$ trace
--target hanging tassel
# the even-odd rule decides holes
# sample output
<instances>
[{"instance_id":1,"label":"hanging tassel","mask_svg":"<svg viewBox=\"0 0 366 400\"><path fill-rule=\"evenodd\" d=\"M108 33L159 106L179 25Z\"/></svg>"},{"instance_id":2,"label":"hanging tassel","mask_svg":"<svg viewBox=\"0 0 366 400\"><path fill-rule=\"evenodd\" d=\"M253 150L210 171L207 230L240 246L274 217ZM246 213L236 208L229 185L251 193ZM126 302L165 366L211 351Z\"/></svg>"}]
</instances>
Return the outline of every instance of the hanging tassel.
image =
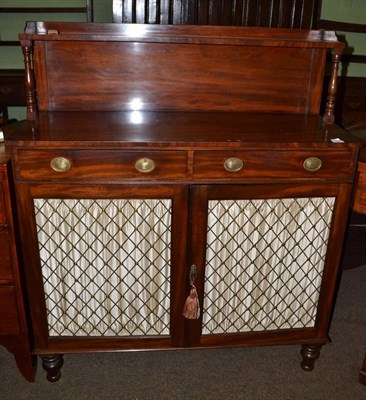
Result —
<instances>
[{"instance_id":1,"label":"hanging tassel","mask_svg":"<svg viewBox=\"0 0 366 400\"><path fill-rule=\"evenodd\" d=\"M200 308L196 288L192 283L191 286L190 293L186 300L184 305L183 316L188 319L198 319L200 315Z\"/></svg>"}]
</instances>

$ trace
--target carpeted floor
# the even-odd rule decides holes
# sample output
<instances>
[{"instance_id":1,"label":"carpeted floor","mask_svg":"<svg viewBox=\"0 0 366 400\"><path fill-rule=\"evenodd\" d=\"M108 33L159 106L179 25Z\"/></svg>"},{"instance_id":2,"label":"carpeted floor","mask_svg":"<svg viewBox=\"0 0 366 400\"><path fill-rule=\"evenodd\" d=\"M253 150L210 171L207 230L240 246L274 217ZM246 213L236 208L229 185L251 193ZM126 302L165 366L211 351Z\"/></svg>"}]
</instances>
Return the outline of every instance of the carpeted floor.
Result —
<instances>
[{"instance_id":1,"label":"carpeted floor","mask_svg":"<svg viewBox=\"0 0 366 400\"><path fill-rule=\"evenodd\" d=\"M290 400L366 400L366 387L358 382L358 372L361 366L366 349L366 265L352 269L346 269L343 274L331 329L332 342L323 347L314 371L308 373L300 370L300 346L285 346L211 350L168 351L164 352L140 352L100 354L66 355L61 380L52 384L46 381L43 369L39 366L36 383L28 383L20 375L11 356L4 348L0 348L0 399L5 400L62 399L93 400L99 399L144 400L227 399L266 400L271 399Z\"/></svg>"}]
</instances>

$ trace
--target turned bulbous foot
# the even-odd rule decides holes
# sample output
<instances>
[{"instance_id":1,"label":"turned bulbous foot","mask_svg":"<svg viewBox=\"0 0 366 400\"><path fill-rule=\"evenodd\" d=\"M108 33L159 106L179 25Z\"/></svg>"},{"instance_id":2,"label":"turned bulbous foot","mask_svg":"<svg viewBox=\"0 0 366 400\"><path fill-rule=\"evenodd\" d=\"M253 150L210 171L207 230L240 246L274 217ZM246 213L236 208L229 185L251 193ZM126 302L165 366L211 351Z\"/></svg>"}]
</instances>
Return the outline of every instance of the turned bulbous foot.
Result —
<instances>
[{"instance_id":1,"label":"turned bulbous foot","mask_svg":"<svg viewBox=\"0 0 366 400\"><path fill-rule=\"evenodd\" d=\"M319 358L322 345L315 344L317 345L303 345L302 348L301 353L302 357L301 368L306 371L311 371L314 369L314 365L315 361Z\"/></svg>"},{"instance_id":2,"label":"turned bulbous foot","mask_svg":"<svg viewBox=\"0 0 366 400\"><path fill-rule=\"evenodd\" d=\"M60 370L63 364L63 355L53 355L41 356L42 360L42 365L44 369L47 373L47 380L51 382L55 382L59 380L61 376L61 374Z\"/></svg>"}]
</instances>

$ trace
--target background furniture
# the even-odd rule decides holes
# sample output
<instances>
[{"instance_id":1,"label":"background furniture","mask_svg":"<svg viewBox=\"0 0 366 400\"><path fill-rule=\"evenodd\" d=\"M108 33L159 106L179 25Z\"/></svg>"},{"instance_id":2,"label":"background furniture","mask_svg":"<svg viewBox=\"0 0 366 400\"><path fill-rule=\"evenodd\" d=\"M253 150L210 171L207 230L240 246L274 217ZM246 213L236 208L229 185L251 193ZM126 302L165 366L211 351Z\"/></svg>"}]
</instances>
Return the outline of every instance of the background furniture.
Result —
<instances>
[{"instance_id":1,"label":"background furniture","mask_svg":"<svg viewBox=\"0 0 366 400\"><path fill-rule=\"evenodd\" d=\"M97 32L92 24L43 23L30 23L21 39L26 68L27 122L9 125L6 130L8 143L11 147L20 223L29 228L23 233L22 250L28 266L25 270L34 338L34 353L41 356L50 381L59 379L63 353L83 351L107 351L193 347L243 346L269 344L302 344L302 369L312 371L322 345L326 344L346 222L359 144L342 130L333 125L336 90L337 67L343 47L332 33L235 27L98 24ZM324 118L318 116L327 50L332 50L332 76ZM194 313L197 298L202 312L193 320L182 316L185 305Z\"/></svg>"},{"instance_id":2,"label":"background furniture","mask_svg":"<svg viewBox=\"0 0 366 400\"><path fill-rule=\"evenodd\" d=\"M74 13L81 14L85 14L86 20L88 22L93 22L93 0L85 0L85 6L81 7L77 6L47 7L39 7L35 6L31 7L0 7L0 13L12 14L16 13L21 14L53 14L51 13L60 14L70 14ZM0 40L0 46L10 46L19 45L19 40Z\"/></svg>"},{"instance_id":3,"label":"background furniture","mask_svg":"<svg viewBox=\"0 0 366 400\"><path fill-rule=\"evenodd\" d=\"M339 88L341 96L337 111L338 118L338 122L348 130L354 132L366 127L366 77L357 77L347 76L347 67L350 62L357 63L366 64L366 55L356 54L352 48L346 47L345 53L342 57L342 63L343 65ZM351 32L351 33L365 34L366 39L366 24L358 24L327 20L319 18L317 24L318 29L328 29L338 31L340 35ZM366 141L366 132L363 139Z\"/></svg>"},{"instance_id":4,"label":"background furniture","mask_svg":"<svg viewBox=\"0 0 366 400\"><path fill-rule=\"evenodd\" d=\"M257 0L237 1L229 0L113 0L113 22L122 23L177 24L212 25L229 25L286 28L302 28L309 29L312 25L312 21L316 21L319 5L319 0L301 0L293 1L279 0L275 1Z\"/></svg>"},{"instance_id":5,"label":"background furniture","mask_svg":"<svg viewBox=\"0 0 366 400\"><path fill-rule=\"evenodd\" d=\"M0 126L5 125L8 121L8 107L13 106L26 106L25 89L24 84L25 78L24 74L24 70L20 69L0 69Z\"/></svg>"},{"instance_id":6,"label":"background furniture","mask_svg":"<svg viewBox=\"0 0 366 400\"><path fill-rule=\"evenodd\" d=\"M34 371L36 358L31 353L31 338L29 334L27 326L26 309L22 288L22 283L20 265L18 262L18 255L16 242L17 230L16 222L14 219L14 200L11 185L11 175L9 154L5 149L4 144L0 142L0 344L6 347L14 356L19 369L25 378L30 381L34 381Z\"/></svg>"},{"instance_id":7,"label":"background furniture","mask_svg":"<svg viewBox=\"0 0 366 400\"><path fill-rule=\"evenodd\" d=\"M24 70L20 69L0 69L0 126L5 125L8 121L8 107L15 106L26 106L24 86ZM37 14L59 15L70 14L84 14L87 22L93 22L93 0L85 0L85 6L81 7L77 6L57 7L0 7L0 14L28 14L32 15ZM0 38L0 46L19 46L19 40L15 39L11 40L5 40Z\"/></svg>"}]
</instances>

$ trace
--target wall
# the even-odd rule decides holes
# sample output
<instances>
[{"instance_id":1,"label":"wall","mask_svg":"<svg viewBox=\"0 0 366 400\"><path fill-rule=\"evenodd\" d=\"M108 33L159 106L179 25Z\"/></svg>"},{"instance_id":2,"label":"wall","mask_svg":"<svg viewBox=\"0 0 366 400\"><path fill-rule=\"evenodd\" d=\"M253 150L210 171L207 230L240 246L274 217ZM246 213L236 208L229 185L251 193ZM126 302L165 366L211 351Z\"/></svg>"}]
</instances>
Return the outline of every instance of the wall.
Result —
<instances>
[{"instance_id":1,"label":"wall","mask_svg":"<svg viewBox=\"0 0 366 400\"><path fill-rule=\"evenodd\" d=\"M45 14L29 13L25 14L19 13L0 13L0 40L17 40L19 33L23 31L26 21L45 20L86 21L84 14L67 14L63 13L55 14ZM84 0L59 0L0 0L0 7L61 7L59 6L68 7L70 6L79 7L86 5ZM23 60L20 48L9 46L0 46L0 68L22 68ZM95 22L107 22L112 21L112 0L94 0L94 18Z\"/></svg>"},{"instance_id":2,"label":"wall","mask_svg":"<svg viewBox=\"0 0 366 400\"><path fill-rule=\"evenodd\" d=\"M366 0L322 0L322 11L321 15L322 19L335 20L335 21L366 24ZM347 52L353 52L356 54L366 54L366 34L336 32L340 35L345 35L345 39L348 45ZM354 63L348 66L347 71L347 76L357 76L366 77L366 64Z\"/></svg>"},{"instance_id":3,"label":"wall","mask_svg":"<svg viewBox=\"0 0 366 400\"><path fill-rule=\"evenodd\" d=\"M45 20L80 21L86 21L85 14L69 14L61 13L57 14L33 13L0 13L0 40L17 40L19 33L23 31L26 21ZM0 0L0 7L83 7L85 4L85 0ZM0 46L0 69L16 69L23 68L23 56L19 46ZM94 0L94 22L112 22L112 0ZM11 107L9 110L9 118L21 119L25 118L25 109L22 107Z\"/></svg>"}]
</instances>

